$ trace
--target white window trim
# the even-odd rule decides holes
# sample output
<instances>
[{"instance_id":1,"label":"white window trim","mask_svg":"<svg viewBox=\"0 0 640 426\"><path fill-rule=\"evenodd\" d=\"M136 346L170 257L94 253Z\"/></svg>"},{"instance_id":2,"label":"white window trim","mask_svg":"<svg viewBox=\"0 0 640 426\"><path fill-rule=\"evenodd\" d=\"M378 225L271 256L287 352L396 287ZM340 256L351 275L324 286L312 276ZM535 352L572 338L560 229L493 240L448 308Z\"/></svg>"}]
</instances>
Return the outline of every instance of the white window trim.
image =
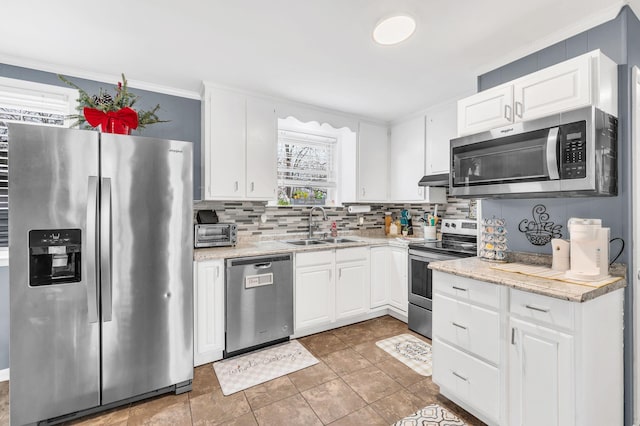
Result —
<instances>
[{"instance_id":1,"label":"white window trim","mask_svg":"<svg viewBox=\"0 0 640 426\"><path fill-rule=\"evenodd\" d=\"M69 127L74 120L68 117L77 113L76 109L79 92L75 89L63 87L23 80L4 77L0 77L0 98L9 99L8 105L11 105L11 95L15 96L17 107L22 106L32 106L36 109L54 103L60 105L61 109L56 109L54 112L58 113L63 112L67 117L65 120L65 126Z\"/></svg>"}]
</instances>

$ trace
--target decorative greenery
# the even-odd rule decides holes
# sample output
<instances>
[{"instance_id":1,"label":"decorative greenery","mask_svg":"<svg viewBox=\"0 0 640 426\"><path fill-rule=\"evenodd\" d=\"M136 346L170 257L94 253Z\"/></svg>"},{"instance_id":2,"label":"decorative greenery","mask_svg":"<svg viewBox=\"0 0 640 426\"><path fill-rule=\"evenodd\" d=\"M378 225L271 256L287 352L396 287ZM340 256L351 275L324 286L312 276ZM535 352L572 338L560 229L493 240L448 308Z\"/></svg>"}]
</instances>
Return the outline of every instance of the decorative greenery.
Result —
<instances>
[{"instance_id":1,"label":"decorative greenery","mask_svg":"<svg viewBox=\"0 0 640 426\"><path fill-rule=\"evenodd\" d=\"M122 74L122 82L117 83L115 98L100 87L98 95L90 95L84 90L63 76L57 75L60 80L79 91L78 105L76 108L80 113L70 117L76 120L72 125L72 127L78 126L84 128L92 128L86 122L83 112L84 107L97 109L105 113L118 111L123 108L128 107L133 108L139 97L128 90L128 84L124 74ZM151 124L166 122L169 120L160 120L157 113L160 108L158 103L152 110L142 110L136 109L138 116L138 128L141 129Z\"/></svg>"}]
</instances>

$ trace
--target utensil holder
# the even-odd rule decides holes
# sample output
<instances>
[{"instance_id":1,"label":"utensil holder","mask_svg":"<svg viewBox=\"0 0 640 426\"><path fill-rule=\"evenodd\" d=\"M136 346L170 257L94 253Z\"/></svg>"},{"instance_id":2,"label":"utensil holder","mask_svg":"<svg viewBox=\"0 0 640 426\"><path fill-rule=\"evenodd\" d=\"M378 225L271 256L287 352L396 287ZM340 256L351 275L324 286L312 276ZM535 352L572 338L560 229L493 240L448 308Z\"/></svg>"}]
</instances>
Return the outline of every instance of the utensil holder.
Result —
<instances>
[{"instance_id":1,"label":"utensil holder","mask_svg":"<svg viewBox=\"0 0 640 426\"><path fill-rule=\"evenodd\" d=\"M427 240L436 240L436 226L431 226L423 225L423 229L424 239Z\"/></svg>"}]
</instances>

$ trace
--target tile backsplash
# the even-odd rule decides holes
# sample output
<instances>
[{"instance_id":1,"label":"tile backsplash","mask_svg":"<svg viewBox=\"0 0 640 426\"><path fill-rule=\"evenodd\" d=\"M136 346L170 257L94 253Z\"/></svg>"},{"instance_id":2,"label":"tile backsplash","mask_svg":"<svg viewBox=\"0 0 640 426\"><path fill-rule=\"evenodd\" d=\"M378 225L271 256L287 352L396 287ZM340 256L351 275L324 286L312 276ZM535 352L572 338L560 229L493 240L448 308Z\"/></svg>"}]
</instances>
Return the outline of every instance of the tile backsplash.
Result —
<instances>
[{"instance_id":1,"label":"tile backsplash","mask_svg":"<svg viewBox=\"0 0 640 426\"><path fill-rule=\"evenodd\" d=\"M238 226L238 232L239 240L279 238L283 236L300 237L305 236L308 231L308 219L311 206L295 206L287 207L267 206L264 202L242 201L194 201L194 218L196 210L211 209L216 211L220 222L235 222ZM340 235L349 234L357 234L384 235L384 212L391 211L394 218L399 217L401 210L407 209L414 218L414 225L418 225L415 220L427 212L433 213L435 205L427 204L372 204L370 213L349 213L346 205L342 207L324 207L328 218L327 222L321 220L322 215L320 211L313 212L320 227L314 234L330 233L331 223L335 221ZM441 217L444 208L444 218L469 218L470 206L470 200L448 197L446 206L438 205L438 212ZM414 235L422 236L421 226L415 226ZM262 223L261 218L262 214L266 215L266 222ZM363 217L363 224L359 225L359 216Z\"/></svg>"}]
</instances>

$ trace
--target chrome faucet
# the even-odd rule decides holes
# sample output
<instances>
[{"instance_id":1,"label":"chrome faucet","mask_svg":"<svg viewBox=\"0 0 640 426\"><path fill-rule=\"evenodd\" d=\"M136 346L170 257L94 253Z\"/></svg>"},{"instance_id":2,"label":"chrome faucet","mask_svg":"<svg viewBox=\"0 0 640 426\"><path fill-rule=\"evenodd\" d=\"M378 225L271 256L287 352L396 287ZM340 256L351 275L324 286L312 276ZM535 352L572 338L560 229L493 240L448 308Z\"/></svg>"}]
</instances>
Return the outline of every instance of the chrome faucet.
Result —
<instances>
[{"instance_id":1,"label":"chrome faucet","mask_svg":"<svg viewBox=\"0 0 640 426\"><path fill-rule=\"evenodd\" d=\"M316 208L317 209L321 210L323 214L323 220L325 221L327 220L327 216L326 212L324 208L320 206L313 206L310 211L309 216L309 231L308 238L313 238L313 232L319 228L319 225L315 224L313 220L313 212Z\"/></svg>"}]
</instances>

